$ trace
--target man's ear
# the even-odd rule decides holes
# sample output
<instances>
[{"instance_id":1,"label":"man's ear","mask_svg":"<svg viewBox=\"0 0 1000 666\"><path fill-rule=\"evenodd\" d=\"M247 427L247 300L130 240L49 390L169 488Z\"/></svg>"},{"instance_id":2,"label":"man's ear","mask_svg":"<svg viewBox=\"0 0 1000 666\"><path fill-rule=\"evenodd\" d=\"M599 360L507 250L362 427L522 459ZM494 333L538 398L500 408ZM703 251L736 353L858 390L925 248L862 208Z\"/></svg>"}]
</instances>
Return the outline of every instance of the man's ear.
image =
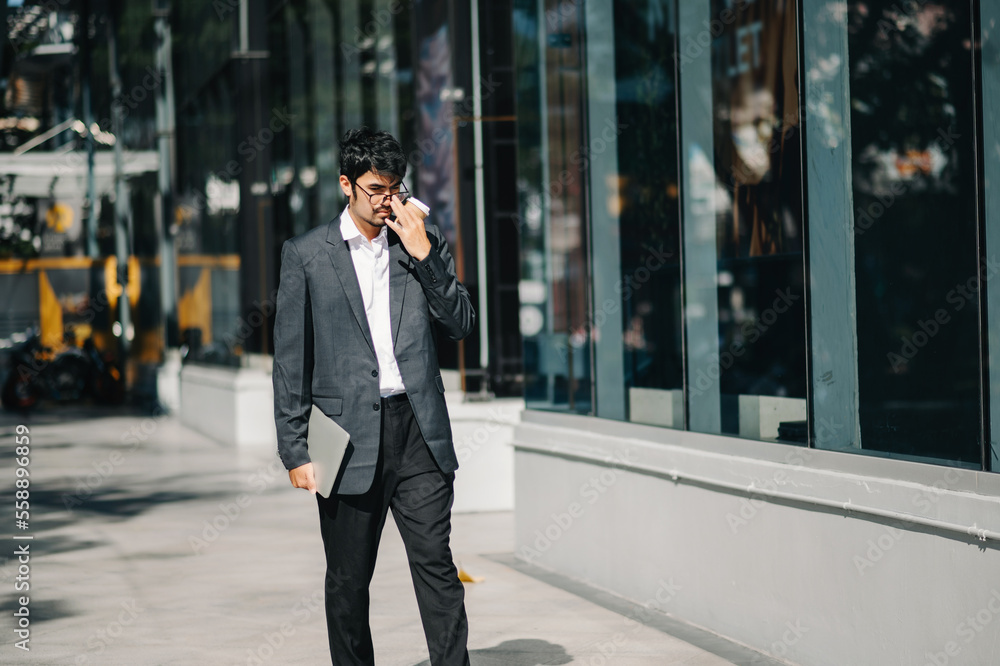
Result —
<instances>
[{"instance_id":1,"label":"man's ear","mask_svg":"<svg viewBox=\"0 0 1000 666\"><path fill-rule=\"evenodd\" d=\"M339 182L343 193L349 200L352 196L353 192L352 184L346 175L341 175L339 178Z\"/></svg>"}]
</instances>

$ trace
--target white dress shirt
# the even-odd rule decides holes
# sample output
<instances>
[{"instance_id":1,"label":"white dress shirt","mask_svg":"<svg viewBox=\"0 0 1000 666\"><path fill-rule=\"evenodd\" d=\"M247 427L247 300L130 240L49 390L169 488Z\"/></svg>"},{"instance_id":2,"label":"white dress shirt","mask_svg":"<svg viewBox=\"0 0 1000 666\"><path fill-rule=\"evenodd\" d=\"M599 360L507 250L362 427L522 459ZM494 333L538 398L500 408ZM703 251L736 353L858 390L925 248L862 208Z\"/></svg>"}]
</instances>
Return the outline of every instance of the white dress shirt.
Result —
<instances>
[{"instance_id":1,"label":"white dress shirt","mask_svg":"<svg viewBox=\"0 0 1000 666\"><path fill-rule=\"evenodd\" d=\"M406 392L394 353L390 317L389 269L390 265L389 251L386 227L370 242L363 236L350 215L349 210L345 208L340 218L340 230L344 239L348 244L361 291L368 323L378 362L380 395L384 397Z\"/></svg>"}]
</instances>

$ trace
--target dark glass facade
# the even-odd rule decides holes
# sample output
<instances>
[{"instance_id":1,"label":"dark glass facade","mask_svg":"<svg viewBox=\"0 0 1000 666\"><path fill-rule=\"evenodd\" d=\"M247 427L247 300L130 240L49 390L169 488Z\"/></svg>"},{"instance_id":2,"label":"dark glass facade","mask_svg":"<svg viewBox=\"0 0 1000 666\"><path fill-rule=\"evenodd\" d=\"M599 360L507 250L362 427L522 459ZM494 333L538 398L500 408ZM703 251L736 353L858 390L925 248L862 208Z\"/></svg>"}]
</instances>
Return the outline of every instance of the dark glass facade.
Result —
<instances>
[{"instance_id":1,"label":"dark glass facade","mask_svg":"<svg viewBox=\"0 0 1000 666\"><path fill-rule=\"evenodd\" d=\"M345 131L365 124L397 135L409 157L406 187L431 207L433 222L445 232L455 257L457 272L471 294L486 332L455 343L439 335L441 366L462 371L464 390L520 394L520 345L516 321L517 257L513 172L515 168L512 64L508 25L492 18L511 15L507 3L483 3L478 41L471 37L472 7L467 3L438 0L404 3L393 0L356 0L334 4L320 0L247 3L245 18L240 5L180 3L174 8L178 37L178 144L185 147L179 161L178 203L185 216L177 252L189 254L184 285L194 290L207 271L214 286L217 278L237 280L211 292L212 340L225 354L270 351L269 325L245 326L266 315L275 289L282 242L339 216L346 202L340 190L338 143ZM509 247L508 253L482 252L482 243ZM480 57L477 72L468 56L475 47Z\"/></svg>"},{"instance_id":2,"label":"dark glass facade","mask_svg":"<svg viewBox=\"0 0 1000 666\"><path fill-rule=\"evenodd\" d=\"M615 95L616 130L622 128L616 142L618 162L617 211L620 221L620 255L623 298L622 313L624 381L634 399L644 390L679 391L683 388L683 354L680 220L677 93L674 60L677 36L675 16L668 4L638 0L620 3L614 31ZM632 409L632 420L649 420L654 414L639 415Z\"/></svg>"},{"instance_id":3,"label":"dark glass facade","mask_svg":"<svg viewBox=\"0 0 1000 666\"><path fill-rule=\"evenodd\" d=\"M92 331L107 348L121 336L134 338L144 362L159 363L165 349L182 347L185 359L225 365L255 364L252 354L268 354L281 245L285 240L336 218L346 203L340 191L338 141L348 129L363 125L391 131L409 154L408 189L432 206L432 220L447 234L460 278L469 289L483 330L458 343L439 335L442 367L461 371L464 390L508 396L521 394L521 344L518 328L518 224L516 197L516 125L509 1L472 4L455 0L356 0L334 3L318 0L251 0L247 2L59 3L25 0L0 11L6 34L0 53L0 153L8 154L0 164L0 280L15 284L23 258L61 259L74 278L88 274L89 285L53 297L62 303L79 303L116 289L114 260L129 261L133 314L119 334L118 312L100 312ZM0 325L0 348L52 307L22 303ZM47 344L58 346L77 316L68 310L41 322ZM87 193L87 114L92 115L97 177L93 198ZM124 195L116 195L112 145L124 148Z\"/></svg>"},{"instance_id":4,"label":"dark glass facade","mask_svg":"<svg viewBox=\"0 0 1000 666\"><path fill-rule=\"evenodd\" d=\"M515 3L515 43L519 69L519 181L522 225L522 328L528 405L700 432L984 469L991 467L990 431L988 282L992 269L986 249L992 225L983 202L984 174L995 173L997 157L983 143L993 113L982 93L996 88L978 50L982 21L980 3L848 2L841 12L811 0L697 0L684 3L614 0L577 5L521 0Z\"/></svg>"},{"instance_id":5,"label":"dark glass facade","mask_svg":"<svg viewBox=\"0 0 1000 666\"><path fill-rule=\"evenodd\" d=\"M975 38L976 12L972 2L905 6L884 1L848 3L855 243L861 437L867 448L919 457L938 457L976 466L982 463L984 386L981 295L991 269L979 249L980 238L978 141Z\"/></svg>"}]
</instances>

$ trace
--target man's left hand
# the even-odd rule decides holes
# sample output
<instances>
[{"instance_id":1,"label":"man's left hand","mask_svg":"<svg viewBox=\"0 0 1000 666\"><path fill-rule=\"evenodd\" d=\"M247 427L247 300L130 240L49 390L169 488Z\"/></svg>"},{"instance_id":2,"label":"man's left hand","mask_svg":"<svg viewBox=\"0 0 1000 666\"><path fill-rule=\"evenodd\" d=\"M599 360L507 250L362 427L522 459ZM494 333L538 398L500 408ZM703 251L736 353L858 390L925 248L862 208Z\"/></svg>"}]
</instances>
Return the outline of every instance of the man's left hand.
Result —
<instances>
[{"instance_id":1,"label":"man's left hand","mask_svg":"<svg viewBox=\"0 0 1000 666\"><path fill-rule=\"evenodd\" d=\"M432 248L427 236L422 216L416 206L401 204L396 196L391 196L390 205L396 217L395 221L387 219L386 224L396 232L408 253L417 261L421 261L428 256Z\"/></svg>"}]
</instances>

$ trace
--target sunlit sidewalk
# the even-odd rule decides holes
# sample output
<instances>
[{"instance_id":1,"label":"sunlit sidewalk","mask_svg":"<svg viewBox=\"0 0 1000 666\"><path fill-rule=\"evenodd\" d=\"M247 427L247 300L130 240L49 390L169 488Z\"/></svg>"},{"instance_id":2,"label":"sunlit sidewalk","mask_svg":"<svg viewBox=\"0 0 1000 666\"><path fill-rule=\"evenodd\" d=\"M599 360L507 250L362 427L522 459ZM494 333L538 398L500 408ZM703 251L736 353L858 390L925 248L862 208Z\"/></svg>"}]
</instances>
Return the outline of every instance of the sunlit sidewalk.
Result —
<instances>
[{"instance_id":1,"label":"sunlit sidewalk","mask_svg":"<svg viewBox=\"0 0 1000 666\"><path fill-rule=\"evenodd\" d=\"M323 558L314 498L289 486L286 473L270 450L233 450L186 429L173 418L120 415L62 421L53 414L29 420L30 517L26 529L16 529L11 514L11 534L0 560L0 580L7 626L27 595L29 653L14 646L20 638L9 628L0 650L0 664L240 665L329 663L322 598ZM513 558L513 514L506 512L455 515L451 548L464 571L484 580L466 585L472 665L534 666L540 664L688 665L773 664L772 660L575 582L539 570ZM401 540L390 519L387 524L372 590L371 620L378 664L408 666L425 663L427 652ZM14 429L19 419L6 415L2 420L5 489L14 487ZM12 552L26 544L29 555L23 564Z\"/></svg>"}]
</instances>

